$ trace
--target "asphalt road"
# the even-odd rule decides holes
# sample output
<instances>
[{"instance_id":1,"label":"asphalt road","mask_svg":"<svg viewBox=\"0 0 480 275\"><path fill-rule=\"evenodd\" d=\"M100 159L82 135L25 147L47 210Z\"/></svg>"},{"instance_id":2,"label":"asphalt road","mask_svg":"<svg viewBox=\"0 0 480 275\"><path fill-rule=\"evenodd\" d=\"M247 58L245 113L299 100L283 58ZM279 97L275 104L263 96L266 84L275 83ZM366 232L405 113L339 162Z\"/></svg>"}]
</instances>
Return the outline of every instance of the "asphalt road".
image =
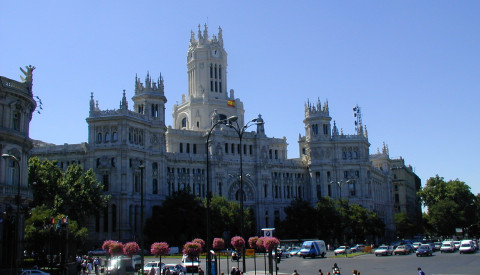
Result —
<instances>
[{"instance_id":1,"label":"asphalt road","mask_svg":"<svg viewBox=\"0 0 480 275\"><path fill-rule=\"evenodd\" d=\"M426 274L445 274L454 275L467 274L476 275L480 274L480 252L472 254L446 253L435 252L433 256L421 257L416 257L415 254L392 256L381 256L377 257L372 254L363 255L351 258L337 257L333 257L333 253L329 253L326 258L310 258L304 259L300 257L294 257L282 260L278 266L279 267L278 274L291 274L295 268L300 275L317 275L320 267L325 275L330 271L334 263L337 263L340 268L343 275L350 275L355 268L363 275L367 274L380 275L396 275L417 274L417 268L421 267ZM263 257L257 257L256 262L257 275L265 274L265 267ZM254 260L250 257L246 263L248 275L255 274ZM220 263L220 271L229 274L227 267L227 259L222 259ZM231 259L228 263L228 268L232 267ZM202 258L202 266L205 262ZM235 261L234 266L238 266ZM240 262L240 268L243 263Z\"/></svg>"}]
</instances>

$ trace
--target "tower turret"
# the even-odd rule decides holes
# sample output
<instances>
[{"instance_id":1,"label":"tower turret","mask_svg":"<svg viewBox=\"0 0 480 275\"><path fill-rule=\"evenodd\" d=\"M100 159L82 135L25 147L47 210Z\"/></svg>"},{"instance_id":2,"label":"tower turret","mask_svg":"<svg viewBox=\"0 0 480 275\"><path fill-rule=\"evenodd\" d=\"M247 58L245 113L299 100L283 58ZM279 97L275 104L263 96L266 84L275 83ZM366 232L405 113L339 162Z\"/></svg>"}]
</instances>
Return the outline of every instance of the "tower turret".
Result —
<instances>
[{"instance_id":1,"label":"tower turret","mask_svg":"<svg viewBox=\"0 0 480 275\"><path fill-rule=\"evenodd\" d=\"M316 105L308 101L305 104L305 119L304 119L306 139L307 141L325 139L329 139L331 136L331 128L330 124L331 118L329 115L328 101L326 101L322 107L322 104L318 98Z\"/></svg>"},{"instance_id":2,"label":"tower turret","mask_svg":"<svg viewBox=\"0 0 480 275\"><path fill-rule=\"evenodd\" d=\"M135 78L135 94L132 98L134 105L134 111L146 115L147 119L162 121L164 124L165 120L165 104L167 100L164 93L164 81L161 73L156 82L152 80L148 72L143 84L137 76Z\"/></svg>"},{"instance_id":3,"label":"tower turret","mask_svg":"<svg viewBox=\"0 0 480 275\"><path fill-rule=\"evenodd\" d=\"M188 90L188 95L182 95L182 102L178 105L174 105L173 112L174 127L177 129L200 130L205 130L211 127L211 118L216 109L220 118L226 118L232 116L237 116L239 124L244 122L244 114L243 105L240 100L235 98L233 90L228 91L227 86L227 54L223 46L223 36L222 29L218 27L218 34L210 35L206 23L202 32L200 25L198 27L197 35L191 30L189 48L187 54Z\"/></svg>"}]
</instances>

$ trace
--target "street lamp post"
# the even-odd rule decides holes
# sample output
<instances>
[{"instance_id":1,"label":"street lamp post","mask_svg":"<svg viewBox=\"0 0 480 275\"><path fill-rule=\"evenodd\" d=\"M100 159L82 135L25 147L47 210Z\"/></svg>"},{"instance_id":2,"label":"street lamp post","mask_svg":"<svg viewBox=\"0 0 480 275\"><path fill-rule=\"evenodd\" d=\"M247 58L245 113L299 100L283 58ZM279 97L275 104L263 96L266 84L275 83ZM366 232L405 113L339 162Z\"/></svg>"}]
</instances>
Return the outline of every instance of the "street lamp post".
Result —
<instances>
[{"instance_id":1,"label":"street lamp post","mask_svg":"<svg viewBox=\"0 0 480 275\"><path fill-rule=\"evenodd\" d=\"M238 123L238 117L232 117L228 122L227 126L235 130L238 135L239 139L239 143L240 169L240 227L241 237L245 238L244 237L244 202L243 179L243 154L242 139L244 132L245 134L246 129L253 125L263 124L263 122L257 122L256 118L251 120L241 127ZM245 245L242 249L243 264L242 268L244 273L246 271L245 252ZM235 125L232 123L235 122Z\"/></svg>"},{"instance_id":2,"label":"street lamp post","mask_svg":"<svg viewBox=\"0 0 480 275\"><path fill-rule=\"evenodd\" d=\"M341 190L343 183L347 183L348 184L352 182L351 180L348 180L345 182L342 180L338 181L337 180L336 184L338 185L340 194L339 199L341 205L343 204L342 201L342 192ZM345 239L346 237L344 233L343 235L345 236L343 236L345 241L346 241ZM335 183L335 182L332 181L331 184Z\"/></svg>"},{"instance_id":3,"label":"street lamp post","mask_svg":"<svg viewBox=\"0 0 480 275\"><path fill-rule=\"evenodd\" d=\"M229 117L231 118L219 120L214 123L208 132L205 146L206 150L206 174L207 196L207 210L206 225L207 237L206 241L207 261L206 270L207 268L207 275L211 275L212 260L210 252L211 244L210 227L211 211L210 206L211 202L212 194L210 186L209 163L209 143L210 137L213 131L217 125L222 124L226 124L228 120L232 119L236 121L236 117Z\"/></svg>"},{"instance_id":4,"label":"street lamp post","mask_svg":"<svg viewBox=\"0 0 480 275\"><path fill-rule=\"evenodd\" d=\"M2 154L2 158L6 159L10 159L14 161L16 164L18 168L17 186L16 207L17 207L16 212L15 238L14 255L14 264L15 268L19 268L19 258L20 252L19 254L20 221L20 205L21 201L20 188L20 178L21 174L20 170L20 160L16 156L9 154Z\"/></svg>"},{"instance_id":5,"label":"street lamp post","mask_svg":"<svg viewBox=\"0 0 480 275\"><path fill-rule=\"evenodd\" d=\"M140 225L140 237L141 263L141 267L142 275L144 272L144 250L143 252L144 244L143 228L144 216L144 186L143 188L144 182L144 171L145 167L143 163L142 162L139 166L140 172L140 196L141 201L140 214L140 220L141 218Z\"/></svg>"}]
</instances>

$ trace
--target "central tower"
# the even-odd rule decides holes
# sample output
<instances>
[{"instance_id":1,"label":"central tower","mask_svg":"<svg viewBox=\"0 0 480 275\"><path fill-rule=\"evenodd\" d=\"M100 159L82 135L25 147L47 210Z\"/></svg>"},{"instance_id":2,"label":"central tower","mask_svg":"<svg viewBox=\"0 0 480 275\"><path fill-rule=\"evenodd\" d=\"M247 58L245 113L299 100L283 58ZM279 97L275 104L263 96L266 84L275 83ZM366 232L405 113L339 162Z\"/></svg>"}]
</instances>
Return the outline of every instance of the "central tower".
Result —
<instances>
[{"instance_id":1,"label":"central tower","mask_svg":"<svg viewBox=\"0 0 480 275\"><path fill-rule=\"evenodd\" d=\"M202 32L199 24L197 35L192 30L187 57L188 87L188 96L182 95L182 104L173 106L173 114L174 126L176 129L199 130L206 130L210 128L212 124L212 117L221 118L226 118L230 116L237 116L239 119L239 123L243 123L243 119L244 111L242 102L234 97L234 90L227 91L227 54L223 46L223 41L222 30L219 26L218 35L209 36L207 24Z\"/></svg>"}]
</instances>

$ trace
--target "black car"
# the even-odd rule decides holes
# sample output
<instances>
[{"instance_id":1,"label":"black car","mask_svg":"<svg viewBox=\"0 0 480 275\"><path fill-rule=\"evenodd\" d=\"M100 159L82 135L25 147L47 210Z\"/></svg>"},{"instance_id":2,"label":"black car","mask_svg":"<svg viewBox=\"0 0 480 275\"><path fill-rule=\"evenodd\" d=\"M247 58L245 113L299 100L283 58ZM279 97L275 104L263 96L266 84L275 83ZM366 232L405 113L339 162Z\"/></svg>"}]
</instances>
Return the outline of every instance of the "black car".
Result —
<instances>
[{"instance_id":1,"label":"black car","mask_svg":"<svg viewBox=\"0 0 480 275\"><path fill-rule=\"evenodd\" d=\"M416 256L432 256L432 249L430 245L426 244L423 244L417 248L416 252Z\"/></svg>"}]
</instances>

